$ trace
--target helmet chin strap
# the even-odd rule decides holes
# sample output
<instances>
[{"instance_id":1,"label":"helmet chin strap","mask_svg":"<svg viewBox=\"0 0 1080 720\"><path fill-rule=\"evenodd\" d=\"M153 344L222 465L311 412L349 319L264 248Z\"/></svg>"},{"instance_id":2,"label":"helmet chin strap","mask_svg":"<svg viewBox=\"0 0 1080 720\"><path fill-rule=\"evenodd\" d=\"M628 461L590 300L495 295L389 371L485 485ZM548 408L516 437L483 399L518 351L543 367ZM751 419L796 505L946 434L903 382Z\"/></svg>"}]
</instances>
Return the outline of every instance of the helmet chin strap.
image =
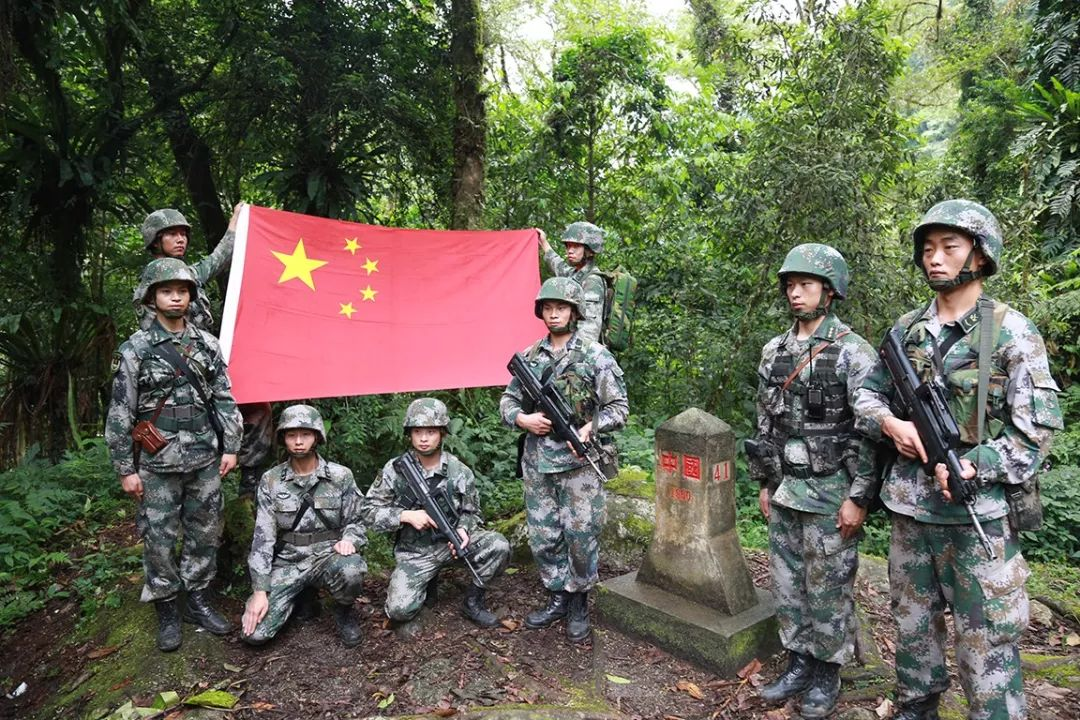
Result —
<instances>
[{"instance_id":1,"label":"helmet chin strap","mask_svg":"<svg viewBox=\"0 0 1080 720\"><path fill-rule=\"evenodd\" d=\"M812 310L792 311L792 315L798 320L806 322L822 317L829 312L830 300L829 290L831 286L827 283L823 285L821 294L817 307Z\"/></svg>"},{"instance_id":2,"label":"helmet chin strap","mask_svg":"<svg viewBox=\"0 0 1080 720\"><path fill-rule=\"evenodd\" d=\"M573 317L566 325L549 328L549 332L553 335L560 335L571 334L576 330L577 324L577 318Z\"/></svg>"},{"instance_id":3,"label":"helmet chin strap","mask_svg":"<svg viewBox=\"0 0 1080 720\"><path fill-rule=\"evenodd\" d=\"M439 452L441 446L436 446L427 450L421 450L414 448L415 452L419 455L425 457L430 457L434 455Z\"/></svg>"},{"instance_id":4,"label":"helmet chin strap","mask_svg":"<svg viewBox=\"0 0 1080 720\"><path fill-rule=\"evenodd\" d=\"M975 248L973 247L968 256L963 267L956 277L947 279L931 279L928 272L924 269L924 275L929 286L936 292L946 291L967 283L984 276L981 269L971 269Z\"/></svg>"}]
</instances>

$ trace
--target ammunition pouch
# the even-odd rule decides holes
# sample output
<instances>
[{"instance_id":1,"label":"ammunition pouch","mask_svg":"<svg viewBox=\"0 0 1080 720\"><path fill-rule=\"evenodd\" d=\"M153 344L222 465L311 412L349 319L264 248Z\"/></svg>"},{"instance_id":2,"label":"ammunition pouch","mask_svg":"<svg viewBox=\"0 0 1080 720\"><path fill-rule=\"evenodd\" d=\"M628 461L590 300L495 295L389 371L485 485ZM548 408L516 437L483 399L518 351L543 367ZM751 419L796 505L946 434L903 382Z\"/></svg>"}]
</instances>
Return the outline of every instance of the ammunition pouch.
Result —
<instances>
[{"instance_id":1,"label":"ammunition pouch","mask_svg":"<svg viewBox=\"0 0 1080 720\"><path fill-rule=\"evenodd\" d=\"M1018 485L1006 485L1004 494L1008 505L1008 516L1009 524L1015 532L1026 531L1035 531L1041 529L1043 520L1043 512L1038 478L1036 477L1025 483Z\"/></svg>"},{"instance_id":2,"label":"ammunition pouch","mask_svg":"<svg viewBox=\"0 0 1080 720\"><path fill-rule=\"evenodd\" d=\"M151 420L144 420L139 422L133 427L131 435L137 450L141 450L151 454L155 454L167 446L169 441L164 437Z\"/></svg>"}]
</instances>

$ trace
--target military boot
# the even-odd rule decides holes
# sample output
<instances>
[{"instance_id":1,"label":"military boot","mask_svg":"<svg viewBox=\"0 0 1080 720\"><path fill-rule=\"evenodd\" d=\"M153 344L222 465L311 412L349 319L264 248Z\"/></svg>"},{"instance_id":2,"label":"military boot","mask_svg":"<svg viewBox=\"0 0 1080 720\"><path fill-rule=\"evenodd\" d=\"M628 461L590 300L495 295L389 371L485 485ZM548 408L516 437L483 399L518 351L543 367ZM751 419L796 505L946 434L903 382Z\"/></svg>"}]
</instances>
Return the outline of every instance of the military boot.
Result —
<instances>
[{"instance_id":1,"label":"military boot","mask_svg":"<svg viewBox=\"0 0 1080 720\"><path fill-rule=\"evenodd\" d=\"M893 716L894 720L939 720L938 707L941 693L935 693L928 696L912 701L896 704Z\"/></svg>"},{"instance_id":2,"label":"military boot","mask_svg":"<svg viewBox=\"0 0 1080 720\"><path fill-rule=\"evenodd\" d=\"M424 606L428 608L434 608L437 603L440 583L440 577L437 572L428 582L426 587L425 594Z\"/></svg>"},{"instance_id":3,"label":"military boot","mask_svg":"<svg viewBox=\"0 0 1080 720\"><path fill-rule=\"evenodd\" d=\"M484 607L485 589L470 583L466 592L463 603L463 614L471 621L482 627L493 627L499 624L498 618Z\"/></svg>"},{"instance_id":4,"label":"military boot","mask_svg":"<svg viewBox=\"0 0 1080 720\"><path fill-rule=\"evenodd\" d=\"M334 617L342 644L347 648L355 647L361 642L362 636L360 622L352 607L353 603L335 603Z\"/></svg>"},{"instance_id":5,"label":"military boot","mask_svg":"<svg viewBox=\"0 0 1080 720\"><path fill-rule=\"evenodd\" d=\"M583 642L590 637L591 631L588 604L588 591L569 593L568 621L566 625L566 634L568 639L573 642Z\"/></svg>"},{"instance_id":6,"label":"military boot","mask_svg":"<svg viewBox=\"0 0 1080 720\"><path fill-rule=\"evenodd\" d=\"M261 475L258 467L252 466L245 466L241 468L241 475L238 487L238 497L254 497L256 492Z\"/></svg>"},{"instance_id":7,"label":"military boot","mask_svg":"<svg viewBox=\"0 0 1080 720\"><path fill-rule=\"evenodd\" d=\"M198 625L216 635L225 635L231 632L233 628L229 622L210 605L208 591L204 590L189 591L183 613L184 621Z\"/></svg>"},{"instance_id":8,"label":"military boot","mask_svg":"<svg viewBox=\"0 0 1080 720\"><path fill-rule=\"evenodd\" d=\"M838 701L841 684L840 674L841 664L825 662L815 660L813 677L809 687L802 696L800 712L803 718L823 718L829 716L835 709Z\"/></svg>"},{"instance_id":9,"label":"military boot","mask_svg":"<svg viewBox=\"0 0 1080 720\"><path fill-rule=\"evenodd\" d=\"M813 674L813 661L809 656L790 651L788 668L772 682L764 686L759 693L760 697L768 702L780 702L803 692L810 685Z\"/></svg>"},{"instance_id":10,"label":"military boot","mask_svg":"<svg viewBox=\"0 0 1080 720\"><path fill-rule=\"evenodd\" d=\"M550 591L547 607L535 609L527 615L524 620L525 626L530 629L539 629L547 627L558 620L566 616L568 611L568 594L564 591Z\"/></svg>"},{"instance_id":11,"label":"military boot","mask_svg":"<svg viewBox=\"0 0 1080 720\"><path fill-rule=\"evenodd\" d=\"M157 613L159 625L157 639L157 647L164 652L176 651L181 645L181 625L180 616L177 605L177 598L155 601L155 608Z\"/></svg>"},{"instance_id":12,"label":"military boot","mask_svg":"<svg viewBox=\"0 0 1080 720\"><path fill-rule=\"evenodd\" d=\"M292 616L295 621L301 623L317 618L321 613L321 605L319 600L318 589L313 586L307 586L298 595L295 602L294 611Z\"/></svg>"}]
</instances>

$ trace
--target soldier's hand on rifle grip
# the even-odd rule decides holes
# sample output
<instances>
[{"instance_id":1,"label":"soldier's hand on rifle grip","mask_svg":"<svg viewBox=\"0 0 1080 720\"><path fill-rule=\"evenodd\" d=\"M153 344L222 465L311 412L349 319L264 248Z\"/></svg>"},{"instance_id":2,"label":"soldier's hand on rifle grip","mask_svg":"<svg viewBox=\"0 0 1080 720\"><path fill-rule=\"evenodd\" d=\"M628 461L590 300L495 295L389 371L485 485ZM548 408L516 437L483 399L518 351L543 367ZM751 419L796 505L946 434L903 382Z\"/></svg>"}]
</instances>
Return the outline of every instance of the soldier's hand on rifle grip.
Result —
<instances>
[{"instance_id":1,"label":"soldier's hand on rifle grip","mask_svg":"<svg viewBox=\"0 0 1080 720\"><path fill-rule=\"evenodd\" d=\"M892 439L898 452L903 456L909 458L918 458L925 464L928 460L924 447L914 423L894 417L889 417L882 423L882 432Z\"/></svg>"},{"instance_id":2,"label":"soldier's hand on rifle grip","mask_svg":"<svg viewBox=\"0 0 1080 720\"><path fill-rule=\"evenodd\" d=\"M518 415L515 422L521 428L533 434L542 436L547 434L551 431L552 425L551 421L540 411L535 413L527 414L523 413Z\"/></svg>"},{"instance_id":3,"label":"soldier's hand on rifle grip","mask_svg":"<svg viewBox=\"0 0 1080 720\"><path fill-rule=\"evenodd\" d=\"M143 495L143 484L140 476L136 473L121 477L122 490L137 500L141 500Z\"/></svg>"},{"instance_id":4,"label":"soldier's hand on rifle grip","mask_svg":"<svg viewBox=\"0 0 1080 720\"><path fill-rule=\"evenodd\" d=\"M222 455L219 467L219 476L224 477L229 472L237 466L237 455L235 454L227 453Z\"/></svg>"},{"instance_id":5,"label":"soldier's hand on rifle grip","mask_svg":"<svg viewBox=\"0 0 1080 720\"><path fill-rule=\"evenodd\" d=\"M416 510L408 510L402 511L400 518L400 523L410 525L419 531L429 528L435 528L436 524L426 511L422 509Z\"/></svg>"},{"instance_id":6,"label":"soldier's hand on rifle grip","mask_svg":"<svg viewBox=\"0 0 1080 720\"><path fill-rule=\"evenodd\" d=\"M953 497L948 486L949 472L947 466L943 463L938 463L935 467L935 477L944 496L947 502L953 502ZM969 480L974 478L977 474L977 470L973 464L965 458L960 458L961 470L961 475L964 480Z\"/></svg>"},{"instance_id":7,"label":"soldier's hand on rifle grip","mask_svg":"<svg viewBox=\"0 0 1080 720\"><path fill-rule=\"evenodd\" d=\"M470 539L466 529L458 527L457 531L459 535L463 549L467 548ZM453 543L449 542L447 544L453 557L457 559L457 553Z\"/></svg>"},{"instance_id":8,"label":"soldier's hand on rifle grip","mask_svg":"<svg viewBox=\"0 0 1080 720\"><path fill-rule=\"evenodd\" d=\"M591 439L592 431L592 420L585 425L578 429L577 434L579 439L582 443L587 445ZM575 458L579 457L571 442L567 442L568 447Z\"/></svg>"}]
</instances>

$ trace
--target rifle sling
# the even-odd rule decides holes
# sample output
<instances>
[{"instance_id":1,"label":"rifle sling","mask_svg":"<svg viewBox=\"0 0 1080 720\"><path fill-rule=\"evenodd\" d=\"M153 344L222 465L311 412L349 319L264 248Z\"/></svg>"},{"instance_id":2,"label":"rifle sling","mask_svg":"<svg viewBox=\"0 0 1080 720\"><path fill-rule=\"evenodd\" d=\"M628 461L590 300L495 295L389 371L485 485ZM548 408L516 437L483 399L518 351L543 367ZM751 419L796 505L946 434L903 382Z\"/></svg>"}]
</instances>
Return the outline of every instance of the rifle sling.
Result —
<instances>
[{"instance_id":1,"label":"rifle sling","mask_svg":"<svg viewBox=\"0 0 1080 720\"><path fill-rule=\"evenodd\" d=\"M782 392L786 392L791 384L798 376L801 372L819 353L839 339L850 333L850 330L844 330L836 335L835 339L829 340L824 340L812 349L806 358L799 363L785 381L782 386Z\"/></svg>"},{"instance_id":2,"label":"rifle sling","mask_svg":"<svg viewBox=\"0 0 1080 720\"><path fill-rule=\"evenodd\" d=\"M980 318L980 333L978 373L977 418L976 471L982 470L979 466L981 458L981 445L983 438L990 372L990 356L992 352L992 346L993 302L984 296L980 296L978 303Z\"/></svg>"}]
</instances>

